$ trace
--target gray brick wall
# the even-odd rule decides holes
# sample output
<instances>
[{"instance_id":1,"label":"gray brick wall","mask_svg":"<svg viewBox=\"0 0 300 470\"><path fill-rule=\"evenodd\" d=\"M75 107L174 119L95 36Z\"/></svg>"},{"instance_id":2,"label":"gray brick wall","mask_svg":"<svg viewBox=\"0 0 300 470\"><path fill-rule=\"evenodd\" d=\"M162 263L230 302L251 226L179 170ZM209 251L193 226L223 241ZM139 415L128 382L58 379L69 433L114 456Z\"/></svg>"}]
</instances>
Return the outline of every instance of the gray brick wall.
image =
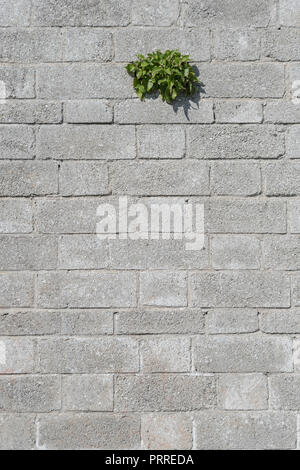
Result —
<instances>
[{"instance_id":1,"label":"gray brick wall","mask_svg":"<svg viewBox=\"0 0 300 470\"><path fill-rule=\"evenodd\" d=\"M0 105L0 449L297 449L297 421L300 409L300 162L300 0L66 0L0 0L0 90L6 89ZM134 202L201 201L205 207L205 243L202 251L186 251L181 240L99 240L96 236L96 210L101 201L116 204L122 194ZM157 49L177 48L191 55L205 85L199 101L180 101L174 108L157 100L138 101L124 66L138 54Z\"/></svg>"}]
</instances>

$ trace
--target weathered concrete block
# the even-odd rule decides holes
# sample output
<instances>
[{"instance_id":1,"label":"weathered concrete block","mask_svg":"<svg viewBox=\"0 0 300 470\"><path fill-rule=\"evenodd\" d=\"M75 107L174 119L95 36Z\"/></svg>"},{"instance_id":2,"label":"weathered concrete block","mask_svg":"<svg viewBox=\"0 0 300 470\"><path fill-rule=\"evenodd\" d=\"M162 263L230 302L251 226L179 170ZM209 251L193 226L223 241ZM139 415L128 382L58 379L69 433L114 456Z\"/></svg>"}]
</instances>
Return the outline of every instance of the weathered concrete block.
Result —
<instances>
[{"instance_id":1,"label":"weathered concrete block","mask_svg":"<svg viewBox=\"0 0 300 470\"><path fill-rule=\"evenodd\" d=\"M139 369L138 346L137 341L130 338L110 337L92 337L86 338L82 337L62 338L43 338L39 340L38 351L39 349L39 370L43 373L63 373L67 374L74 373L83 373L87 374L117 372L137 372Z\"/></svg>"},{"instance_id":2,"label":"weathered concrete block","mask_svg":"<svg viewBox=\"0 0 300 470\"><path fill-rule=\"evenodd\" d=\"M98 239L95 233L91 235L64 235L59 238L58 261L58 267L61 269L97 269L108 268L109 264L109 247L107 241Z\"/></svg>"},{"instance_id":3,"label":"weathered concrete block","mask_svg":"<svg viewBox=\"0 0 300 470\"><path fill-rule=\"evenodd\" d=\"M215 378L211 376L194 376L182 374L156 374L152 375L121 375L116 377L115 390L115 395L117 398L115 402L115 408L119 411L182 411L197 410L214 407L216 403L216 385Z\"/></svg>"},{"instance_id":4,"label":"weathered concrete block","mask_svg":"<svg viewBox=\"0 0 300 470\"><path fill-rule=\"evenodd\" d=\"M235 100L233 101L216 101L215 108L216 122L221 123L261 123L263 116L263 111L262 104L257 101L239 101Z\"/></svg>"},{"instance_id":5,"label":"weathered concrete block","mask_svg":"<svg viewBox=\"0 0 300 470\"><path fill-rule=\"evenodd\" d=\"M187 155L192 158L209 159L236 159L243 158L241 159L277 158L284 155L284 135L278 128L271 126L246 125L242 126L233 125L229 126L221 125L217 125L210 128L199 126L189 126L187 132Z\"/></svg>"},{"instance_id":6,"label":"weathered concrete block","mask_svg":"<svg viewBox=\"0 0 300 470\"><path fill-rule=\"evenodd\" d=\"M298 306L300 306L300 278L297 274L292 280L292 289L293 305L297 307Z\"/></svg>"},{"instance_id":7,"label":"weathered concrete block","mask_svg":"<svg viewBox=\"0 0 300 470\"><path fill-rule=\"evenodd\" d=\"M149 240L120 240L118 239L109 241L110 253L110 266L114 269L184 269L190 268L199 269L204 269L209 267L209 263L208 242L206 237L204 249L198 250L186 250L186 241L184 236L182 240L167 239ZM160 232L159 236L165 235ZM104 243L99 240L98 243Z\"/></svg>"},{"instance_id":8,"label":"weathered concrete block","mask_svg":"<svg viewBox=\"0 0 300 470\"><path fill-rule=\"evenodd\" d=\"M184 157L185 153L185 132L182 127L174 125L168 125L164 126L158 125L148 126L146 125L137 127L137 135L138 157L144 159L175 159Z\"/></svg>"},{"instance_id":9,"label":"weathered concrete block","mask_svg":"<svg viewBox=\"0 0 300 470\"><path fill-rule=\"evenodd\" d=\"M9 309L0 309L0 335L22 336L23 335L27 336L34 335L45 335L60 334L61 330L61 316L59 312L43 311L39 311L21 310L13 311Z\"/></svg>"},{"instance_id":10,"label":"weathered concrete block","mask_svg":"<svg viewBox=\"0 0 300 470\"><path fill-rule=\"evenodd\" d=\"M12 162L0 161L0 170L1 174L0 189L0 196L24 196L39 195L56 194L58 191L58 165L54 162L28 161L17 162L17 161Z\"/></svg>"},{"instance_id":11,"label":"weathered concrete block","mask_svg":"<svg viewBox=\"0 0 300 470\"><path fill-rule=\"evenodd\" d=\"M76 3L69 0L58 0L53 3L46 0L33 0L33 15L32 20L34 26L121 26L125 26L129 23L130 19L131 2L124 0L97 0L91 4L87 5L85 0L76 0Z\"/></svg>"},{"instance_id":12,"label":"weathered concrete block","mask_svg":"<svg viewBox=\"0 0 300 470\"><path fill-rule=\"evenodd\" d=\"M69 101L65 103L65 108L64 117L66 122L71 123L111 123L113 118L112 108L109 105L109 101L97 100L82 100L80 101Z\"/></svg>"},{"instance_id":13,"label":"weathered concrete block","mask_svg":"<svg viewBox=\"0 0 300 470\"><path fill-rule=\"evenodd\" d=\"M115 273L108 272L68 271L66 272L54 272L42 273L38 275L37 284L37 301L39 306L45 308L59 308L72 307L77 308L84 307L88 308L107 307L134 307L136 304L136 274L123 272Z\"/></svg>"},{"instance_id":14,"label":"weathered concrete block","mask_svg":"<svg viewBox=\"0 0 300 470\"><path fill-rule=\"evenodd\" d=\"M126 194L135 195L157 195L161 196L176 195L209 195L209 168L207 164L203 162L194 162L190 161L174 162L127 162L115 164L110 163L111 185L113 193L122 195Z\"/></svg>"},{"instance_id":15,"label":"weathered concrete block","mask_svg":"<svg viewBox=\"0 0 300 470\"><path fill-rule=\"evenodd\" d=\"M191 296L190 305L196 307L290 307L290 282L288 277L281 273L246 271L248 272L229 272L213 273L208 272L202 273L193 273L191 276Z\"/></svg>"},{"instance_id":16,"label":"weathered concrete block","mask_svg":"<svg viewBox=\"0 0 300 470\"><path fill-rule=\"evenodd\" d=\"M212 236L211 243L211 249L212 265L214 269L260 269L260 259L261 255L260 242L256 237L245 235L219 235Z\"/></svg>"},{"instance_id":17,"label":"weathered concrete block","mask_svg":"<svg viewBox=\"0 0 300 470\"><path fill-rule=\"evenodd\" d=\"M246 0L240 1L238 5L234 0L226 0L221 3L217 0L204 0L200 3L196 0L189 0L183 14L183 20L186 26L200 26L209 25L214 27L217 25L228 27L265 27L275 20L276 9L274 3L270 0L262 0L264 1L255 0L250 3Z\"/></svg>"},{"instance_id":18,"label":"weathered concrete block","mask_svg":"<svg viewBox=\"0 0 300 470\"><path fill-rule=\"evenodd\" d=\"M25 123L29 124L44 123L60 123L62 119L62 105L59 103L38 101L8 100L5 105L0 107L0 123Z\"/></svg>"},{"instance_id":19,"label":"weathered concrete block","mask_svg":"<svg viewBox=\"0 0 300 470\"><path fill-rule=\"evenodd\" d=\"M206 313L205 317L205 321L206 329L210 334L216 334L247 333L254 332L258 330L258 318L256 310L246 309L237 309L239 308L226 309L216 309L210 310Z\"/></svg>"},{"instance_id":20,"label":"weathered concrete block","mask_svg":"<svg viewBox=\"0 0 300 470\"><path fill-rule=\"evenodd\" d=\"M224 199L212 200L207 211L209 233L243 233L247 234L256 233L286 233L286 206L284 201L280 200L270 200L264 201L252 199L240 198L234 199Z\"/></svg>"},{"instance_id":21,"label":"weathered concrete block","mask_svg":"<svg viewBox=\"0 0 300 470\"><path fill-rule=\"evenodd\" d=\"M201 100L198 102L197 96L191 100L183 98L178 99L172 106L166 103L162 102L160 98L147 100L143 102L136 100L126 100L115 105L115 122L122 124L128 124L132 123L141 124L169 124L167 123L176 124L181 123L186 124L191 122L196 123L211 123L214 121L213 110L213 103L209 100Z\"/></svg>"},{"instance_id":22,"label":"weathered concrete block","mask_svg":"<svg viewBox=\"0 0 300 470\"><path fill-rule=\"evenodd\" d=\"M147 373L158 372L188 372L190 369L190 338L177 337L158 337L143 339L141 343L141 363L143 372Z\"/></svg>"},{"instance_id":23,"label":"weathered concrete block","mask_svg":"<svg viewBox=\"0 0 300 470\"><path fill-rule=\"evenodd\" d=\"M0 407L1 411L18 412L49 412L59 410L61 406L60 389L60 376L35 376L25 375L23 376L0 376L0 383L1 392L0 403Z\"/></svg>"},{"instance_id":24,"label":"weathered concrete block","mask_svg":"<svg viewBox=\"0 0 300 470\"><path fill-rule=\"evenodd\" d=\"M224 196L253 196L259 194L261 191L261 186L260 165L256 163L244 162L213 162L211 169L211 189L213 194Z\"/></svg>"},{"instance_id":25,"label":"weathered concrete block","mask_svg":"<svg viewBox=\"0 0 300 470\"><path fill-rule=\"evenodd\" d=\"M296 196L300 195L300 163L287 161L288 162L269 163L263 167L263 177L265 178L266 194L270 196Z\"/></svg>"},{"instance_id":26,"label":"weathered concrete block","mask_svg":"<svg viewBox=\"0 0 300 470\"><path fill-rule=\"evenodd\" d=\"M196 29L187 30L174 28L170 29L134 28L136 29L120 29L115 34L115 58L118 62L123 61L127 62L137 60L137 54L146 54L158 49L163 51L173 49L180 49L182 54L189 54L192 61L208 61L210 58L210 42L208 29ZM139 6L138 11L142 11Z\"/></svg>"},{"instance_id":27,"label":"weathered concrete block","mask_svg":"<svg viewBox=\"0 0 300 470\"><path fill-rule=\"evenodd\" d=\"M53 450L73 450L110 449L113 447L114 450L124 449L128 450L140 448L140 418L134 415L126 416L117 414L99 413L86 413L74 414L67 413L59 415L40 416L37 424L39 432L38 448Z\"/></svg>"},{"instance_id":28,"label":"weathered concrete block","mask_svg":"<svg viewBox=\"0 0 300 470\"><path fill-rule=\"evenodd\" d=\"M0 233L29 233L33 231L33 213L32 202L27 199L11 199L5 198L0 200Z\"/></svg>"},{"instance_id":29,"label":"weathered concrete block","mask_svg":"<svg viewBox=\"0 0 300 470\"><path fill-rule=\"evenodd\" d=\"M80 64L61 64L59 65L40 65L37 70L37 96L42 99L66 100L113 98L118 99L130 98L136 95L132 85L132 79L128 74L123 65Z\"/></svg>"},{"instance_id":30,"label":"weathered concrete block","mask_svg":"<svg viewBox=\"0 0 300 470\"><path fill-rule=\"evenodd\" d=\"M287 157L292 159L296 159L300 158L299 143L300 145L300 125L296 125L290 127L287 132L286 139L286 151Z\"/></svg>"},{"instance_id":31,"label":"weathered concrete block","mask_svg":"<svg viewBox=\"0 0 300 470\"><path fill-rule=\"evenodd\" d=\"M140 300L142 305L155 306L171 306L178 307L187 305L187 274L184 272L168 272L153 271L149 272L142 272L140 276Z\"/></svg>"},{"instance_id":32,"label":"weathered concrete block","mask_svg":"<svg viewBox=\"0 0 300 470\"><path fill-rule=\"evenodd\" d=\"M35 98L35 76L33 68L12 65L10 66L5 65L0 65L0 79L5 85L5 95L6 99L11 98Z\"/></svg>"},{"instance_id":33,"label":"weathered concrete block","mask_svg":"<svg viewBox=\"0 0 300 470\"><path fill-rule=\"evenodd\" d=\"M265 30L262 35L262 43L261 47L262 55L263 56L285 62L291 60L299 60L300 58L299 50L300 44L300 32L297 28L292 28L288 29L284 28L285 29ZM300 8L299 10L299 19L300 17ZM300 20L298 25L300 27Z\"/></svg>"},{"instance_id":34,"label":"weathered concrete block","mask_svg":"<svg viewBox=\"0 0 300 470\"><path fill-rule=\"evenodd\" d=\"M170 26L176 24L179 14L179 4L178 0L133 0L132 5L132 24L136 25L145 26Z\"/></svg>"},{"instance_id":35,"label":"weathered concrete block","mask_svg":"<svg viewBox=\"0 0 300 470\"><path fill-rule=\"evenodd\" d=\"M1 0L0 5L0 26L6 26L4 27L11 26L29 26L30 20L30 14L31 0L16 0L13 2L10 0Z\"/></svg>"},{"instance_id":36,"label":"weathered concrete block","mask_svg":"<svg viewBox=\"0 0 300 470\"><path fill-rule=\"evenodd\" d=\"M258 60L260 57L260 34L257 30L251 29L229 29L227 27L224 29L218 29L214 31L213 36L214 34L213 49L214 57L218 60L245 61Z\"/></svg>"},{"instance_id":37,"label":"weathered concrete block","mask_svg":"<svg viewBox=\"0 0 300 470\"><path fill-rule=\"evenodd\" d=\"M287 410L294 410L298 411L300 404L299 390L300 382L300 375L289 375L281 374L279 375L271 375L269 378L270 408L274 409Z\"/></svg>"},{"instance_id":38,"label":"weathered concrete block","mask_svg":"<svg viewBox=\"0 0 300 470\"><path fill-rule=\"evenodd\" d=\"M298 104L288 101L279 100L275 101L271 101L266 104L264 108L264 121L268 123L300 123L300 107ZM292 143L289 137L289 146ZM293 130L291 127L290 131L292 134ZM289 136L289 131L286 135Z\"/></svg>"},{"instance_id":39,"label":"weathered concrete block","mask_svg":"<svg viewBox=\"0 0 300 470\"><path fill-rule=\"evenodd\" d=\"M80 310L77 309L73 310L64 311L62 315L61 333L68 336L75 335L92 335L113 334L113 312L104 310Z\"/></svg>"},{"instance_id":40,"label":"weathered concrete block","mask_svg":"<svg viewBox=\"0 0 300 470\"><path fill-rule=\"evenodd\" d=\"M292 233L300 233L300 204L298 200L292 200L294 201L289 201L288 206L290 225L291 234Z\"/></svg>"},{"instance_id":41,"label":"weathered concrete block","mask_svg":"<svg viewBox=\"0 0 300 470\"><path fill-rule=\"evenodd\" d=\"M132 311L128 312L118 312L115 316L115 326L117 334L158 334L162 333L171 334L195 334L204 333L204 313L199 309L169 309L171 310L155 311L146 311L136 312Z\"/></svg>"},{"instance_id":42,"label":"weathered concrete block","mask_svg":"<svg viewBox=\"0 0 300 470\"><path fill-rule=\"evenodd\" d=\"M37 135L37 154L40 159L102 159L130 159L135 158L136 154L135 143L135 132L134 127L119 128L118 126L71 125L69 126L42 126Z\"/></svg>"},{"instance_id":43,"label":"weathered concrete block","mask_svg":"<svg viewBox=\"0 0 300 470\"><path fill-rule=\"evenodd\" d=\"M0 257L0 269L4 271L13 270L26 270L55 269L57 265L57 241L54 237L44 236L30 236L18 235L14 236L10 235L0 235L0 242L1 246Z\"/></svg>"},{"instance_id":44,"label":"weathered concrete block","mask_svg":"<svg viewBox=\"0 0 300 470\"><path fill-rule=\"evenodd\" d=\"M40 199L36 201L37 209L37 230L42 233L56 233L60 234L83 233L95 233L96 227L96 212L97 208L102 201L100 198L65 198L63 199Z\"/></svg>"},{"instance_id":45,"label":"weathered concrete block","mask_svg":"<svg viewBox=\"0 0 300 470\"><path fill-rule=\"evenodd\" d=\"M296 446L296 414L289 412L250 411L246 412L241 411L231 412L227 411L223 412L218 410L209 412L199 412L195 418L196 426L195 434L196 436L196 443L195 445L197 449L241 450L288 449L294 449Z\"/></svg>"},{"instance_id":46,"label":"weathered concrete block","mask_svg":"<svg viewBox=\"0 0 300 470\"><path fill-rule=\"evenodd\" d=\"M218 390L219 407L230 410L245 410L268 409L268 395L267 378L262 374L223 374L219 377Z\"/></svg>"},{"instance_id":47,"label":"weathered concrete block","mask_svg":"<svg viewBox=\"0 0 300 470\"><path fill-rule=\"evenodd\" d=\"M34 146L34 133L32 128L27 126L16 126L0 125L0 159L8 159L12 160L17 159L32 159L35 153Z\"/></svg>"},{"instance_id":48,"label":"weathered concrete block","mask_svg":"<svg viewBox=\"0 0 300 470\"><path fill-rule=\"evenodd\" d=\"M265 269L281 270L285 271L294 270L300 270L300 237L296 235L289 236L287 235L285 236L267 236L264 240L263 245L264 263Z\"/></svg>"},{"instance_id":49,"label":"weathered concrete block","mask_svg":"<svg viewBox=\"0 0 300 470\"><path fill-rule=\"evenodd\" d=\"M95 162L85 162L81 161L79 162L63 162L60 164L59 177L59 192L64 196L91 195L102 195L107 194L110 192L108 180L108 169L106 164Z\"/></svg>"},{"instance_id":50,"label":"weathered concrete block","mask_svg":"<svg viewBox=\"0 0 300 470\"><path fill-rule=\"evenodd\" d=\"M62 31L59 29L50 28L46 29L16 29L4 28L0 30L0 62L26 63L45 62L54 62L62 60Z\"/></svg>"},{"instance_id":51,"label":"weathered concrete block","mask_svg":"<svg viewBox=\"0 0 300 470\"><path fill-rule=\"evenodd\" d=\"M64 410L79 411L113 411L113 376L107 375L68 375L62 377L62 388L63 406Z\"/></svg>"},{"instance_id":52,"label":"weathered concrete block","mask_svg":"<svg viewBox=\"0 0 300 470\"><path fill-rule=\"evenodd\" d=\"M106 62L110 61L113 56L113 51L112 34L106 30L95 28L72 28L67 30L65 34L64 53L64 61L77 62L77 61Z\"/></svg>"},{"instance_id":53,"label":"weathered concrete block","mask_svg":"<svg viewBox=\"0 0 300 470\"><path fill-rule=\"evenodd\" d=\"M300 370L300 341L299 337L297 337L294 339L293 350L293 354L294 370L295 372L299 372Z\"/></svg>"},{"instance_id":54,"label":"weathered concrete block","mask_svg":"<svg viewBox=\"0 0 300 470\"><path fill-rule=\"evenodd\" d=\"M288 372L293 370L292 355L292 340L287 337L260 335L215 335L213 336L202 336L198 337L193 340L193 358L195 370L199 372Z\"/></svg>"},{"instance_id":55,"label":"weathered concrete block","mask_svg":"<svg viewBox=\"0 0 300 470\"><path fill-rule=\"evenodd\" d=\"M298 309L280 310L276 310L270 311L264 311L260 312L260 327L261 331L268 333L292 333L290 334L300 333L300 312Z\"/></svg>"},{"instance_id":56,"label":"weathered concrete block","mask_svg":"<svg viewBox=\"0 0 300 470\"><path fill-rule=\"evenodd\" d=\"M14 414L2 414L1 412L0 419L1 432L0 435L0 449L5 450L33 450L35 446L36 435L35 428L35 415L31 415L21 414L18 415Z\"/></svg>"},{"instance_id":57,"label":"weathered concrete block","mask_svg":"<svg viewBox=\"0 0 300 470\"><path fill-rule=\"evenodd\" d=\"M171 414L164 413L162 414L156 414L152 413L142 415L141 422L141 431L142 445L144 449L149 450L163 449L186 450L192 448L192 422L190 417L183 413Z\"/></svg>"},{"instance_id":58,"label":"weathered concrete block","mask_svg":"<svg viewBox=\"0 0 300 470\"><path fill-rule=\"evenodd\" d=\"M34 340L30 338L20 337L21 338L4 336L0 338L0 374L20 374L33 373L35 370L35 349L36 349Z\"/></svg>"},{"instance_id":59,"label":"weathered concrete block","mask_svg":"<svg viewBox=\"0 0 300 470\"><path fill-rule=\"evenodd\" d=\"M300 25L300 6L298 1L296 0L279 0L279 24L285 26L294 26L299 27Z\"/></svg>"},{"instance_id":60,"label":"weathered concrete block","mask_svg":"<svg viewBox=\"0 0 300 470\"><path fill-rule=\"evenodd\" d=\"M14 272L9 273L0 273L0 307L29 307L33 306L34 294L34 274L27 272Z\"/></svg>"},{"instance_id":61,"label":"weathered concrete block","mask_svg":"<svg viewBox=\"0 0 300 470\"><path fill-rule=\"evenodd\" d=\"M281 64L270 64L266 63L254 64L236 64L212 63L210 64L199 64L199 76L205 87L205 96L209 97L226 98L279 98L283 97L285 89L284 74L284 66Z\"/></svg>"}]
</instances>

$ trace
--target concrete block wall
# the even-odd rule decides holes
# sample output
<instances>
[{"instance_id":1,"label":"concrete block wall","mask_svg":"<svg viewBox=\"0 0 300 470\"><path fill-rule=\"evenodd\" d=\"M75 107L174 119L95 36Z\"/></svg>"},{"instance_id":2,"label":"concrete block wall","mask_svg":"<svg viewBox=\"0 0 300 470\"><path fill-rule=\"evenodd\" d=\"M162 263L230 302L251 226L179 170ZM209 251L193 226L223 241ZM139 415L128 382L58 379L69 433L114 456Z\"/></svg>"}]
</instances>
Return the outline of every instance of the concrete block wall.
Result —
<instances>
[{"instance_id":1,"label":"concrete block wall","mask_svg":"<svg viewBox=\"0 0 300 470\"><path fill-rule=\"evenodd\" d=\"M300 415L300 104L300 0L0 0L0 76L2 96L0 111L0 449L297 449L297 420ZM188 252L180 241L112 240L100 243L95 234L97 206L104 201L116 201L121 194L142 202L177 199L202 201L205 206L206 237L204 250ZM179 102L174 108L156 99L141 103L136 97L124 65L138 54L158 49L177 48L193 57L205 86L199 102Z\"/></svg>"}]
</instances>

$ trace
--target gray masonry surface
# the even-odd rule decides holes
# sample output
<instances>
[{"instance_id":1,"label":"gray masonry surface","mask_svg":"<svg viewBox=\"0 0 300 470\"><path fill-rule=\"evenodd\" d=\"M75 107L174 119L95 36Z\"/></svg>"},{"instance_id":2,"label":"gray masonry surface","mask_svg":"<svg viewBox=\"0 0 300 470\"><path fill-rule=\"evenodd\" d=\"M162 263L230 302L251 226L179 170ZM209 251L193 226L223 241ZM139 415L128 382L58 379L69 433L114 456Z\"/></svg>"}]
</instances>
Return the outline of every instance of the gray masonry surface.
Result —
<instances>
[{"instance_id":1,"label":"gray masonry surface","mask_svg":"<svg viewBox=\"0 0 300 470\"><path fill-rule=\"evenodd\" d=\"M0 0L0 449L300 449L300 0ZM120 196L145 204L198 202L204 204L205 228L204 249L188 252L184 240L99 240L96 235L97 208L102 202L117 205ZM155 98L138 101L124 66L139 54L158 49L176 48L190 55L204 85L198 96L169 105Z\"/></svg>"}]
</instances>

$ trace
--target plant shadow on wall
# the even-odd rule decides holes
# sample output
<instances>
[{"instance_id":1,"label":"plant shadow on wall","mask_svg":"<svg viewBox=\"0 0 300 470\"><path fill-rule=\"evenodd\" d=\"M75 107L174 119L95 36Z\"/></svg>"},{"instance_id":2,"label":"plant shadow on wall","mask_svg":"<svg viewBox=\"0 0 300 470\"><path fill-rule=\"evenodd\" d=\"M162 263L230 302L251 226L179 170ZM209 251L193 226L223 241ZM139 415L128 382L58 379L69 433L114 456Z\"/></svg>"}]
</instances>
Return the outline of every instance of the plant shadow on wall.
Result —
<instances>
[{"instance_id":1,"label":"plant shadow on wall","mask_svg":"<svg viewBox=\"0 0 300 470\"><path fill-rule=\"evenodd\" d=\"M199 107L199 102L201 93L205 93L204 88L204 84L198 79L199 73L198 68L194 65L190 65L190 59L188 55L183 55L177 50L168 50L163 53L159 50L146 55L138 55L139 60L128 64L126 67L127 72L133 77L133 85L139 98L143 101L147 98L150 99L156 99L160 96L162 100L173 106L174 113L177 113L179 108L183 108L187 120L189 120L189 110L193 107L192 103Z\"/></svg>"}]
</instances>

